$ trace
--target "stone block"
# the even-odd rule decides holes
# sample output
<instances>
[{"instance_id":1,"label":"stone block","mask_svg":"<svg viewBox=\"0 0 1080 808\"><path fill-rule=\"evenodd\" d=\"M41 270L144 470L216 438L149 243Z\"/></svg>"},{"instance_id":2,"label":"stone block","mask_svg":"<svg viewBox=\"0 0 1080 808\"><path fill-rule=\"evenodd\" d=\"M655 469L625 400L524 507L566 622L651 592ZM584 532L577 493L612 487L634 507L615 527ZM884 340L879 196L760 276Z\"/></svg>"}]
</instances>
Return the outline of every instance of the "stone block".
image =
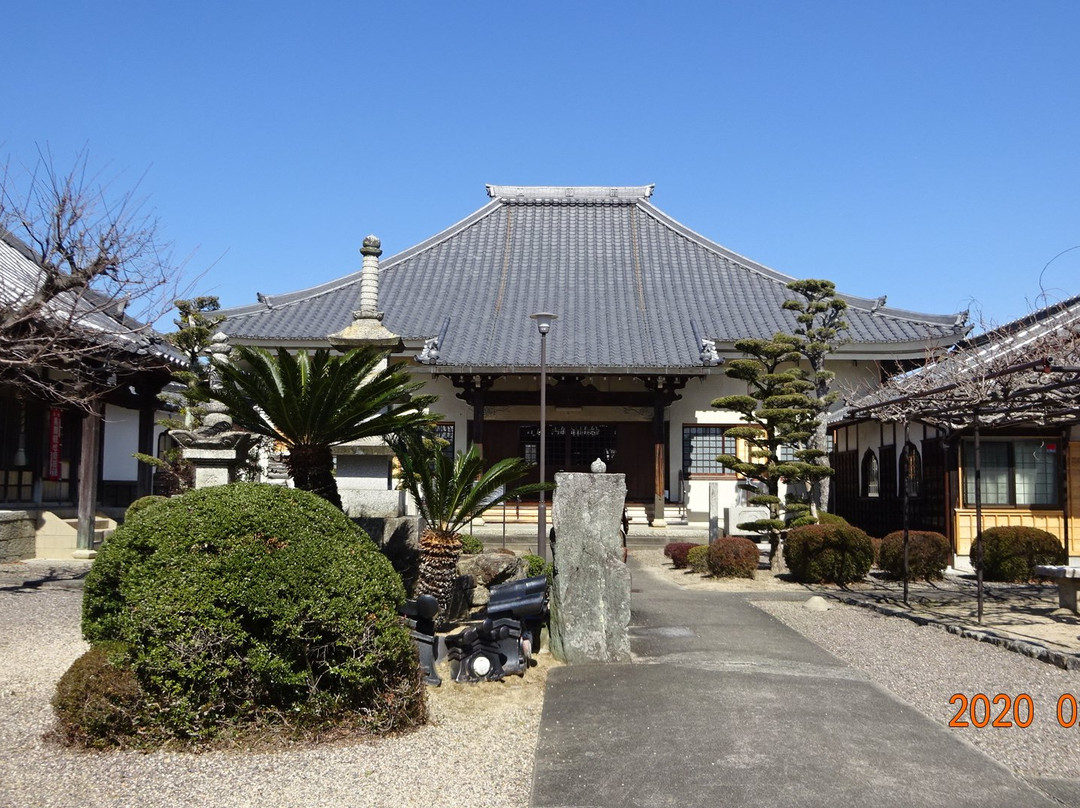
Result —
<instances>
[{"instance_id":1,"label":"stone block","mask_svg":"<svg viewBox=\"0 0 1080 808\"><path fill-rule=\"evenodd\" d=\"M630 574L623 560L620 530L626 492L624 474L597 474L560 472L555 475L556 486L552 514L556 532L553 553L555 573L551 596L551 649L556 658L571 664L597 662L627 662L630 658L628 627L630 619Z\"/></svg>"},{"instance_id":2,"label":"stone block","mask_svg":"<svg viewBox=\"0 0 1080 808\"><path fill-rule=\"evenodd\" d=\"M29 559L35 556L35 540L36 526L34 516L24 511L0 511L0 562L5 562Z\"/></svg>"}]
</instances>

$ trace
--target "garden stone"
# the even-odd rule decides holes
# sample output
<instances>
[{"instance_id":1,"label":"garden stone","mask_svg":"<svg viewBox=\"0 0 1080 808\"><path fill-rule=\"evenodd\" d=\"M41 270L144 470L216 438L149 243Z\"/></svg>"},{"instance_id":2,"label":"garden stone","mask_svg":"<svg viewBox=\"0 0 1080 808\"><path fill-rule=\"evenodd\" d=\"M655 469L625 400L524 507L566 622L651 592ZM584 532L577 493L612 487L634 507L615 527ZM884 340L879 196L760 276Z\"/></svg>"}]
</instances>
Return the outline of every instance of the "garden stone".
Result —
<instances>
[{"instance_id":1,"label":"garden stone","mask_svg":"<svg viewBox=\"0 0 1080 808\"><path fill-rule=\"evenodd\" d=\"M471 606L485 605L491 597L487 589L493 586L525 577L527 570L527 563L513 554L498 552L488 552L474 555L465 555L460 558L457 569L459 574L470 578L476 583L471 593Z\"/></svg>"},{"instance_id":2,"label":"garden stone","mask_svg":"<svg viewBox=\"0 0 1080 808\"><path fill-rule=\"evenodd\" d=\"M623 560L620 529L626 491L624 474L560 473L555 474L556 488L553 500L553 519L556 529L553 553L555 572L551 596L551 649L556 658L571 664L597 662L627 662L631 659L628 629L630 617L630 574Z\"/></svg>"},{"instance_id":3,"label":"garden stone","mask_svg":"<svg viewBox=\"0 0 1080 808\"><path fill-rule=\"evenodd\" d=\"M803 608L809 611L822 612L829 610L831 608L827 601L820 596L815 595L811 597L804 603Z\"/></svg>"}]
</instances>

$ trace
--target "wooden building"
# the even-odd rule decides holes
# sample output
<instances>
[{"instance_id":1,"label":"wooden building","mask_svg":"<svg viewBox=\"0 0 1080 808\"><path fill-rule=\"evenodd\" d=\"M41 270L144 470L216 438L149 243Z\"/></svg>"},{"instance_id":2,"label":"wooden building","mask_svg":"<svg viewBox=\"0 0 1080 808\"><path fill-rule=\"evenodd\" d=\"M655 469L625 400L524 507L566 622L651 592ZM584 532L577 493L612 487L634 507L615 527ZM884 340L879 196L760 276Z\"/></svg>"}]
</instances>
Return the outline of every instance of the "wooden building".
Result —
<instances>
[{"instance_id":1,"label":"wooden building","mask_svg":"<svg viewBox=\"0 0 1080 808\"><path fill-rule=\"evenodd\" d=\"M901 528L906 488L910 528L938 531L950 538L958 566L967 567L978 526L1026 525L1046 530L1062 540L1075 564L1080 552L1080 297L1074 297L961 343L944 359L895 380L852 404L847 415L833 424L837 474L833 485L834 511L877 536ZM978 513L976 507L976 445L981 479Z\"/></svg>"},{"instance_id":2,"label":"wooden building","mask_svg":"<svg viewBox=\"0 0 1080 808\"><path fill-rule=\"evenodd\" d=\"M354 312L393 336L396 356L407 358L438 400L443 432L459 451L476 442L490 461L511 455L538 460L539 432L540 339L530 314L547 311L558 315L547 338L547 473L585 470L599 456L611 471L625 473L631 500L641 504L657 526L676 516L704 520L708 507L707 482L720 482L722 502L737 505L736 478L716 462L716 455L736 448L726 429L740 423L737 414L712 408L715 397L741 391L724 373L723 360L736 356L734 340L792 330L794 315L782 308L792 278L737 254L687 228L652 205L653 187L543 187L487 186L489 203L447 229L378 263L377 270L355 272L304 290L260 297L258 304L226 310L223 328L234 344L312 348L329 345L331 336L349 328ZM844 381L875 387L885 369L921 358L928 345L951 345L965 333L964 315L919 314L887 307L884 299L846 297L850 330L829 364ZM368 467L366 486L386 486L385 459ZM382 248L375 239L365 248L367 261L378 260ZM338 478L347 502L350 483L339 462ZM311 275L311 267L297 267L297 275Z\"/></svg>"}]
</instances>

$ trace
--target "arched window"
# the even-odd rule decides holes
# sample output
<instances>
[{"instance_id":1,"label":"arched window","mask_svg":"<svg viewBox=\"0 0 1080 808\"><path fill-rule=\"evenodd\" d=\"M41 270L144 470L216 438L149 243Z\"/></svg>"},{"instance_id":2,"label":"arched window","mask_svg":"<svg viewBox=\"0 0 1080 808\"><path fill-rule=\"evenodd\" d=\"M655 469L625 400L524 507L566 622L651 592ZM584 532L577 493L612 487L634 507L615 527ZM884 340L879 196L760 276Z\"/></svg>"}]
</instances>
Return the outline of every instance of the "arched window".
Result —
<instances>
[{"instance_id":1,"label":"arched window","mask_svg":"<svg viewBox=\"0 0 1080 808\"><path fill-rule=\"evenodd\" d=\"M921 456L915 445L909 442L902 451L899 462L899 495L903 495L906 484L908 497L919 497L921 492L922 473Z\"/></svg>"},{"instance_id":2,"label":"arched window","mask_svg":"<svg viewBox=\"0 0 1080 808\"><path fill-rule=\"evenodd\" d=\"M861 472L861 495L865 497L875 497L879 496L879 466L877 457L873 450L867 449L862 459Z\"/></svg>"}]
</instances>

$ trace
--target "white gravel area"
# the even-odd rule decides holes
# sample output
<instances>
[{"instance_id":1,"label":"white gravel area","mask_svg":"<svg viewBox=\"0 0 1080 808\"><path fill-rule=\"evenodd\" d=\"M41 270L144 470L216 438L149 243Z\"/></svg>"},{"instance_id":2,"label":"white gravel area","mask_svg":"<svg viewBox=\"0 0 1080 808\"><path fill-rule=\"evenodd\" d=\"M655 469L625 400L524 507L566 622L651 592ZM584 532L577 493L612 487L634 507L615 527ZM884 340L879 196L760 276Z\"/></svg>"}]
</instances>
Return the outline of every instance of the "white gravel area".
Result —
<instances>
[{"instance_id":1,"label":"white gravel area","mask_svg":"<svg viewBox=\"0 0 1080 808\"><path fill-rule=\"evenodd\" d=\"M962 694L968 699L967 727L949 729L1022 776L1080 778L1080 719L1071 727L1062 726L1057 717L1058 700L1068 693L1080 704L1080 671L1067 671L988 644L962 638L930 626L920 626L903 619L881 615L864 608L834 603L828 611L816 612L804 608L801 602L759 601L754 603L933 719L947 726L963 705L949 703L954 694ZM990 698L1003 693L1014 706L1019 695L1027 693L1035 710L1027 728L1016 726L1012 709L1005 718L1015 723L1010 727L977 727L972 725L971 702L978 693ZM997 718L1007 703L1003 699L991 707L990 722ZM983 723L986 705L977 699L974 719ZM1026 704L1020 708L1020 721L1028 720ZM1074 717L1067 704L1064 717L1067 724Z\"/></svg>"},{"instance_id":2,"label":"white gravel area","mask_svg":"<svg viewBox=\"0 0 1080 808\"><path fill-rule=\"evenodd\" d=\"M509 808L528 806L546 670L544 661L521 678L472 686L446 683L431 696L434 723L408 735L362 743L263 753L217 752L200 754L116 752L86 753L71 751L42 738L54 721L49 701L59 676L87 647L79 635L81 592L54 587L0 592L0 795L0 807L65 806L92 808L99 806L261 806L319 806L416 808L457 804Z\"/></svg>"}]
</instances>

